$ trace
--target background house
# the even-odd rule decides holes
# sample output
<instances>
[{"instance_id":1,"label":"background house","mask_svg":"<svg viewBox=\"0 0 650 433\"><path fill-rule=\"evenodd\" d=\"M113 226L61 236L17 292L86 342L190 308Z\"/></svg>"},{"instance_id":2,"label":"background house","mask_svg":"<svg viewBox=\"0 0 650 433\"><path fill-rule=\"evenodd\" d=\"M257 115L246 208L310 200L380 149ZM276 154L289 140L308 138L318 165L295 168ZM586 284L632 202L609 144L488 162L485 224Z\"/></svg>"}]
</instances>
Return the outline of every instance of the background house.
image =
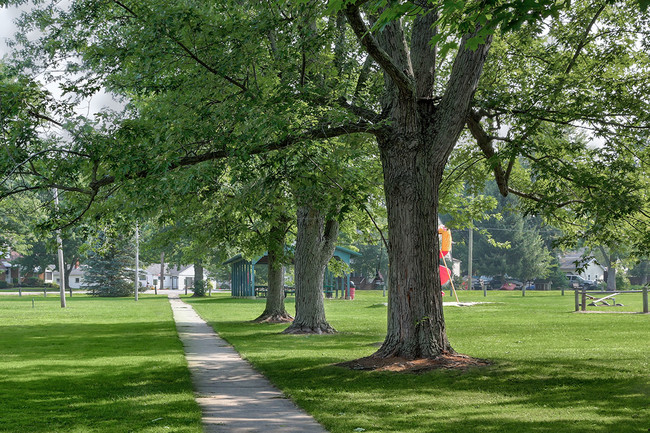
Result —
<instances>
[{"instance_id":1,"label":"background house","mask_svg":"<svg viewBox=\"0 0 650 433\"><path fill-rule=\"evenodd\" d=\"M572 251L559 258L559 268L563 273L578 275L587 280L595 281L604 281L605 268L596 262L593 258L589 260L587 264L578 270L576 266L576 262L583 263L582 258L584 251Z\"/></svg>"},{"instance_id":2,"label":"background house","mask_svg":"<svg viewBox=\"0 0 650 433\"><path fill-rule=\"evenodd\" d=\"M194 265L188 265L179 267L171 264L165 264L164 268L163 283L163 288L172 290L189 288L193 287L195 278L195 272ZM144 269L144 275L140 275L140 285L150 287L159 287L161 275L160 270L160 264L153 264ZM204 280L211 280L210 274L204 269Z\"/></svg>"},{"instance_id":3,"label":"background house","mask_svg":"<svg viewBox=\"0 0 650 433\"><path fill-rule=\"evenodd\" d=\"M12 251L6 253L0 261L0 281L4 281L8 284L16 284L20 282L21 278L20 271L20 266L12 264L12 261L21 256L17 253Z\"/></svg>"},{"instance_id":4,"label":"background house","mask_svg":"<svg viewBox=\"0 0 650 433\"><path fill-rule=\"evenodd\" d=\"M76 289L80 288L83 283L84 273L82 266L75 266L72 270L69 277L69 287L66 287L67 290L69 288ZM49 265L46 269L43 275L43 279L45 284L52 283L61 284L61 279L60 274L57 268L53 265Z\"/></svg>"}]
</instances>

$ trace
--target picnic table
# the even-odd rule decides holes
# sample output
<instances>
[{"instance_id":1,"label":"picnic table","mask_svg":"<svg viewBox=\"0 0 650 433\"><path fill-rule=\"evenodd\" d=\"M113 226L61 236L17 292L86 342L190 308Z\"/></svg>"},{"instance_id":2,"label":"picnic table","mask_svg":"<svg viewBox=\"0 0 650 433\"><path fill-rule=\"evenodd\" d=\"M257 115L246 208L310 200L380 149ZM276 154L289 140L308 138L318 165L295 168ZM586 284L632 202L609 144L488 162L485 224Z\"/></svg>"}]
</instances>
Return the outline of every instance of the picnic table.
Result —
<instances>
[{"instance_id":1,"label":"picnic table","mask_svg":"<svg viewBox=\"0 0 650 433\"><path fill-rule=\"evenodd\" d=\"M266 286L255 286L255 296L258 297L263 298L267 297L268 291L268 287ZM289 295L294 295L295 297L295 288L291 287L285 286L284 291L284 296L286 297Z\"/></svg>"}]
</instances>

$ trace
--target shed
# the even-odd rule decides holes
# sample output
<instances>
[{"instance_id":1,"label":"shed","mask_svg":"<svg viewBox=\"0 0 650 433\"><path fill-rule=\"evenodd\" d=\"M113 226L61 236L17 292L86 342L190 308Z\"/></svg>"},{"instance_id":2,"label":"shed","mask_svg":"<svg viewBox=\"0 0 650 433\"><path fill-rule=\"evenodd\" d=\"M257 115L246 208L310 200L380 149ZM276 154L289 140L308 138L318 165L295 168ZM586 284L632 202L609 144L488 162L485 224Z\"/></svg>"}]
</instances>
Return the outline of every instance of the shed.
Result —
<instances>
[{"instance_id":1,"label":"shed","mask_svg":"<svg viewBox=\"0 0 650 433\"><path fill-rule=\"evenodd\" d=\"M268 253L264 253L264 255L258 256L249 261L240 254L239 254L227 260L222 264L231 266L231 295L234 297L255 297L255 267L259 265L268 265ZM338 290L345 291L349 297L350 278L349 274L344 277L335 278L328 268L326 270L324 281L324 288L325 292L335 290L338 294ZM341 260L348 265L352 256L360 256L361 254L355 251L342 247L336 246L333 256Z\"/></svg>"}]
</instances>

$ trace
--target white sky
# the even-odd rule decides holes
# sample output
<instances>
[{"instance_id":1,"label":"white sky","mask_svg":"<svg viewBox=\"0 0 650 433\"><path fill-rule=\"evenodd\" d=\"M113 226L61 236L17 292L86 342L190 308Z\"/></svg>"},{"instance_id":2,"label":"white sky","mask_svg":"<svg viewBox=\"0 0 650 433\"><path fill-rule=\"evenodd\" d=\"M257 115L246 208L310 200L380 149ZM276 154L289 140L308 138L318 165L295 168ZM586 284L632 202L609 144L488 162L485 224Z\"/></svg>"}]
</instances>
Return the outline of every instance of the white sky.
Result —
<instances>
[{"instance_id":1,"label":"white sky","mask_svg":"<svg viewBox=\"0 0 650 433\"><path fill-rule=\"evenodd\" d=\"M17 30L18 30L14 22L20 15L23 10L28 10L29 6L16 7L14 6L0 8L0 59L10 54L10 49L7 45L7 41L12 39ZM80 114L88 116L101 110L102 108L107 107L118 110L122 107L122 104L118 103L108 94L102 92L83 102L76 111ZM60 96L60 92L56 83L52 83L45 86L53 95Z\"/></svg>"}]
</instances>

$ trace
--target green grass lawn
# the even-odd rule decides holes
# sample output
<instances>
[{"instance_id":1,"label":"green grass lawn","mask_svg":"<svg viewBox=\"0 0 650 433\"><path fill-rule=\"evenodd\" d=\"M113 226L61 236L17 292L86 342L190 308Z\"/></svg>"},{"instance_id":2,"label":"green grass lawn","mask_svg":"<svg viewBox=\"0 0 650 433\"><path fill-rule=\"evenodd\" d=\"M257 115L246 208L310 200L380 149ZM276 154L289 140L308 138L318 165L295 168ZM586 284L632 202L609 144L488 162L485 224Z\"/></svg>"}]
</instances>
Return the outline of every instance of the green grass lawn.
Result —
<instances>
[{"instance_id":1,"label":"green grass lawn","mask_svg":"<svg viewBox=\"0 0 650 433\"><path fill-rule=\"evenodd\" d=\"M68 308L61 310L58 297L14 296L0 296L0 432L23 433L39 432L110 433L144 432L148 433L165 432L201 433L200 410L195 402L181 343L178 339L167 299L143 296L137 303L130 299L99 299L80 295L68 299Z\"/></svg>"},{"instance_id":2,"label":"green grass lawn","mask_svg":"<svg viewBox=\"0 0 650 433\"><path fill-rule=\"evenodd\" d=\"M351 371L332 364L372 354L383 339L386 325L386 308L381 293L358 292L356 301L327 300L326 304L328 319L340 332L336 335L314 336L280 335L286 325L246 324L263 310L264 300L233 299L224 294L202 299L184 298L249 360L301 406L311 413L332 432L364 431L369 432L608 432L649 432L650 425L650 316L635 314L575 314L573 293L528 291L525 298L518 292L489 292L485 299L480 292L460 292L461 301L490 301L495 303L468 307L444 307L449 337L456 351L493 362L489 367L464 371L434 371L421 374ZM293 299L288 299L288 310L293 311Z\"/></svg>"}]
</instances>

